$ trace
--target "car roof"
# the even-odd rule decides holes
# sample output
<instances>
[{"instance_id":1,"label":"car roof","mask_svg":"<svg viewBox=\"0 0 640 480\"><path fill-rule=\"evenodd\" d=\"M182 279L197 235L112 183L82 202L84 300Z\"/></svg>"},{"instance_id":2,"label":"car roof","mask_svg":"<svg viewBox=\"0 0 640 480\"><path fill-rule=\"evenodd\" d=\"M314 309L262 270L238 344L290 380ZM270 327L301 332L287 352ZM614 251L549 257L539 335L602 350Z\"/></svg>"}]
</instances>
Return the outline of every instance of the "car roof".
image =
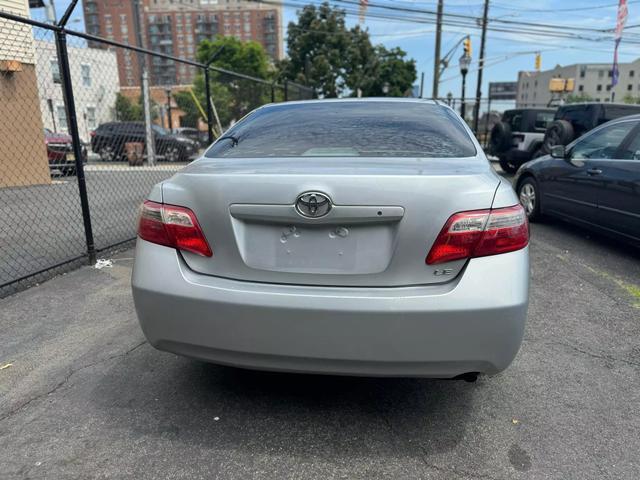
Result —
<instances>
[{"instance_id":1,"label":"car roof","mask_svg":"<svg viewBox=\"0 0 640 480\"><path fill-rule=\"evenodd\" d=\"M338 98L320 99L300 100L275 103L271 103L264 106L282 105L286 103L286 105L306 104L329 103L371 103L382 102L405 103L417 103L435 105L448 106L444 103L437 100L409 97L365 97L361 98L351 97L346 98Z\"/></svg>"}]
</instances>

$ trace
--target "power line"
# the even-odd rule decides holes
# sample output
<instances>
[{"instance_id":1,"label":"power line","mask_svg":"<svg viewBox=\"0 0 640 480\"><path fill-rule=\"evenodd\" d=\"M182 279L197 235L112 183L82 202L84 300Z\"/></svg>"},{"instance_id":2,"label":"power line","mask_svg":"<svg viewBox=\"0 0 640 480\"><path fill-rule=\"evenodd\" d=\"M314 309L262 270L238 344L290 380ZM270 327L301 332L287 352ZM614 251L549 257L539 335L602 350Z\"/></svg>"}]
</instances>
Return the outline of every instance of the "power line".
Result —
<instances>
[{"instance_id":1,"label":"power line","mask_svg":"<svg viewBox=\"0 0 640 480\"><path fill-rule=\"evenodd\" d=\"M488 31L526 35L534 35L564 39L580 40L594 42L608 42L613 40L608 36L602 36L605 32L601 29L591 29L602 35L598 37L588 36L567 31L567 26L551 25L538 28L524 27L516 28L520 23L513 21L498 20L501 22L508 22L508 25L497 26L487 25ZM371 18L421 24L435 24L435 18L398 16L387 15L374 12L368 12L367 17ZM282 5L294 8L303 8L308 5L318 6L313 3L294 3L294 1L286 1L280 2L273 0L249 0L254 2L273 5ZM467 20L444 20L442 25L461 27L475 30L480 29L479 25L466 19ZM348 15L357 15L360 13L352 9L344 8L340 9ZM626 44L640 44L640 39L631 38L627 37ZM478 17L464 16L476 20ZM537 24L526 22L526 23L537 27ZM347 1L345 0L333 0L336 1Z\"/></svg>"}]
</instances>

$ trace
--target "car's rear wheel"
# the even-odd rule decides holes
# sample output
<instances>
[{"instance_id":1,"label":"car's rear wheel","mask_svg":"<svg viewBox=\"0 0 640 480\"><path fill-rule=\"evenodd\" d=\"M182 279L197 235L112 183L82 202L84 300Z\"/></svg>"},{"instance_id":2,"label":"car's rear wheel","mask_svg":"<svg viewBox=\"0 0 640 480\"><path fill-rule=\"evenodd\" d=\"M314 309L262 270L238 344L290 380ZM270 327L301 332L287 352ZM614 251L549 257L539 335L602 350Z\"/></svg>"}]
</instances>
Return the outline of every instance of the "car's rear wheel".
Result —
<instances>
[{"instance_id":1,"label":"car's rear wheel","mask_svg":"<svg viewBox=\"0 0 640 480\"><path fill-rule=\"evenodd\" d=\"M110 145L103 145L98 152L100 157L101 161L106 162L111 162L115 160L116 158L116 153L114 148Z\"/></svg>"},{"instance_id":2,"label":"car's rear wheel","mask_svg":"<svg viewBox=\"0 0 640 480\"><path fill-rule=\"evenodd\" d=\"M534 222L540 219L541 215L540 210L540 197L538 185L535 179L529 176L524 179L519 183L517 191L519 200L524 209L527 216L530 221Z\"/></svg>"},{"instance_id":3,"label":"car's rear wheel","mask_svg":"<svg viewBox=\"0 0 640 480\"><path fill-rule=\"evenodd\" d=\"M516 172L519 167L519 165L515 163L511 160L506 157L500 157L499 159L499 163L503 171L506 173L512 174Z\"/></svg>"}]
</instances>

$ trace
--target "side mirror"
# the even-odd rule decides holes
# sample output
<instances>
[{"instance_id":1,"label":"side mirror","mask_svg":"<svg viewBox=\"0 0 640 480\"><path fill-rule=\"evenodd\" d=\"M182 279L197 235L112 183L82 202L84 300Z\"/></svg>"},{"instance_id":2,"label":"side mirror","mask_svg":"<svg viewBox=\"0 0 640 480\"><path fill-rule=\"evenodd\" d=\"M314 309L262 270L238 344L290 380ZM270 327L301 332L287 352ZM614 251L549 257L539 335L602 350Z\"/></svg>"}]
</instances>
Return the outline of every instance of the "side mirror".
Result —
<instances>
[{"instance_id":1,"label":"side mirror","mask_svg":"<svg viewBox=\"0 0 640 480\"><path fill-rule=\"evenodd\" d=\"M566 158L566 153L567 153L564 145L555 145L551 147L550 152L551 157L555 158L564 159Z\"/></svg>"}]
</instances>

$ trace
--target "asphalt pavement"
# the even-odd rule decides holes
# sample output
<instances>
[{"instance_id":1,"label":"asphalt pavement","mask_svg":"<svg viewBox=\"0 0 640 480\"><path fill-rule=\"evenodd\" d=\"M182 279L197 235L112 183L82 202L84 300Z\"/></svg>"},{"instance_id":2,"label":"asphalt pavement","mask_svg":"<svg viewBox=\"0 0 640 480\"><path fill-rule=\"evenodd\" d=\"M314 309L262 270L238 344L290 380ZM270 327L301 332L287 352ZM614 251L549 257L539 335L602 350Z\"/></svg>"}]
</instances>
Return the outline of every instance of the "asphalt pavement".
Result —
<instances>
[{"instance_id":1,"label":"asphalt pavement","mask_svg":"<svg viewBox=\"0 0 640 480\"><path fill-rule=\"evenodd\" d=\"M209 365L154 350L145 341L137 322L129 290L133 251L120 253L110 269L85 267L0 301L0 479L206 478L403 479L640 479L640 251L557 221L532 225L531 248L531 301L524 343L512 367L495 377L482 377L475 383L421 379L378 379L263 373Z\"/></svg>"},{"instance_id":2,"label":"asphalt pavement","mask_svg":"<svg viewBox=\"0 0 640 480\"><path fill-rule=\"evenodd\" d=\"M10 282L85 254L86 242L76 177L55 177L51 185L37 185L21 187L0 188L0 266L0 285ZM154 185L172 175L185 165L163 163L153 167L129 167L123 164L90 164L85 167L86 183L95 245L98 250L135 238L136 218L139 206ZM12 288L0 289L0 297L13 292ZM34 278L40 282L43 276Z\"/></svg>"}]
</instances>

